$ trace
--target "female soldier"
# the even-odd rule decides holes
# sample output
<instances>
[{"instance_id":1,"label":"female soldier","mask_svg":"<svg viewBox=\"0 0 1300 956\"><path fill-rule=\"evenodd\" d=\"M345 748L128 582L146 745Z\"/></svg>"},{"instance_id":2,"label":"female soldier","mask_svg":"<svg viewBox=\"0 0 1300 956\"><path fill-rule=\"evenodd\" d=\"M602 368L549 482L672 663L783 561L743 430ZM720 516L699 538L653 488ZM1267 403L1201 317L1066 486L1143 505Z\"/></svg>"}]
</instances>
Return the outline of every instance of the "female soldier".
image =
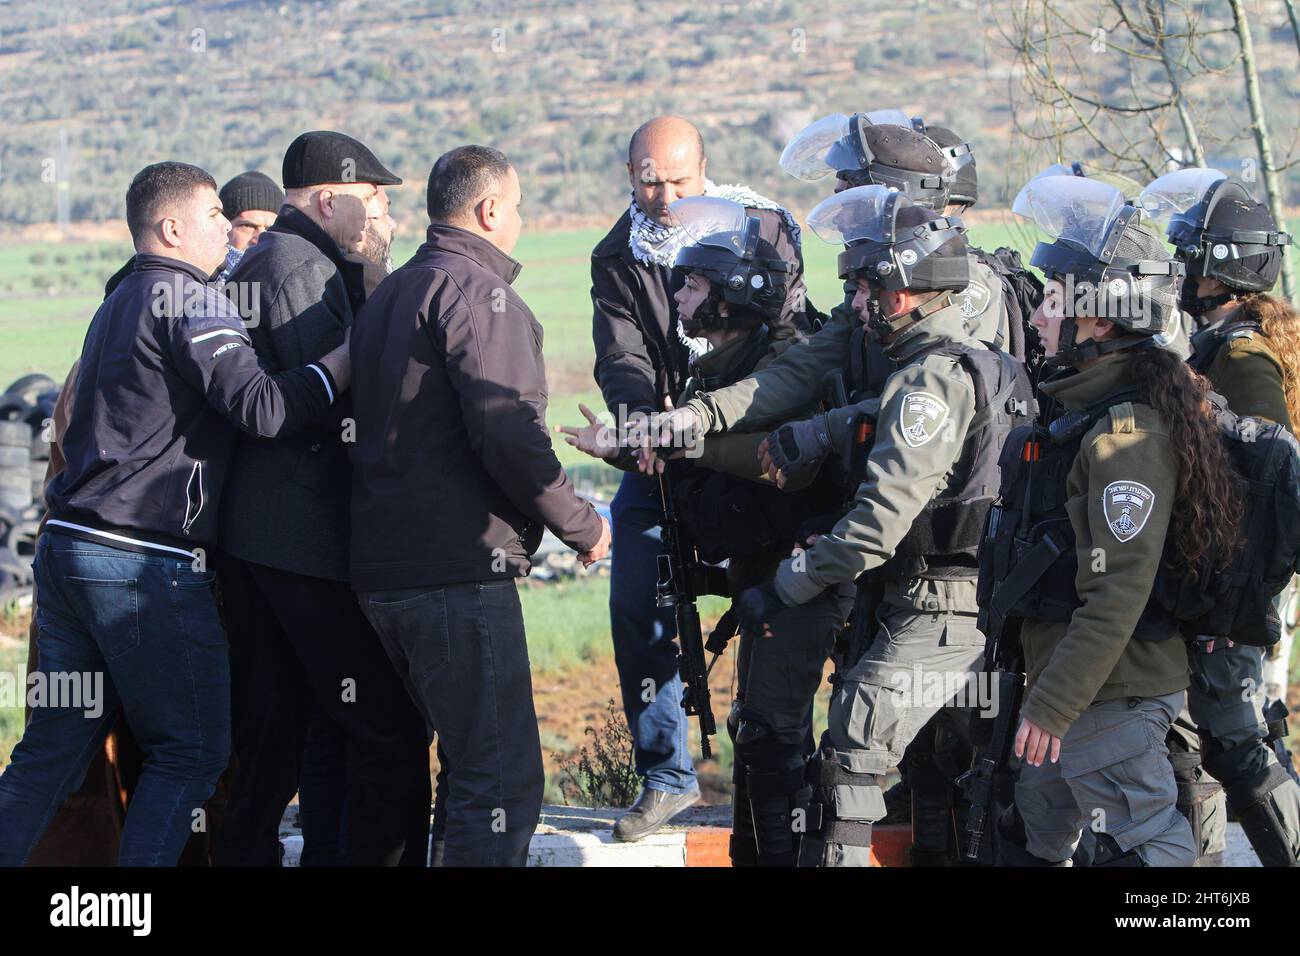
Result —
<instances>
[{"instance_id":1,"label":"female soldier","mask_svg":"<svg viewBox=\"0 0 1300 956\"><path fill-rule=\"evenodd\" d=\"M1269 295L1280 273L1284 246L1290 242L1264 205L1253 200L1244 184L1213 169L1192 168L1177 171L1156 179L1141 194L1140 203L1158 222L1167 223L1167 236L1187 270L1180 301L1183 309L1199 321L1201 328L1193 337L1191 365L1207 377L1234 413L1275 421L1292 431L1300 420L1300 317L1287 301ZM1188 695L1188 709L1201 739L1201 762L1207 772L1224 785L1230 810L1239 819L1262 864L1293 867L1300 863L1300 788L1269 745L1285 736L1286 705L1261 711L1254 692L1263 685L1264 644L1283 645L1280 621L1277 634L1244 642L1199 643L1192 651L1193 680Z\"/></svg>"},{"instance_id":2,"label":"female soldier","mask_svg":"<svg viewBox=\"0 0 1300 956\"><path fill-rule=\"evenodd\" d=\"M841 631L852 602L852 587L828 589L820 598L774 617L770 637L742 630L737 666L738 688L727 725L733 744L733 832L730 851L733 865L794 866L798 848L797 821L811 794L804 778L811 705L837 632ZM691 197L672 204L673 215L694 241L679 252L674 270L675 297L684 335L708 347L692 348L691 373L680 402L700 391L731 384L770 362L793 343L796 331L779 323L785 295L785 266L774 248L757 236L757 223L739 204L711 197ZM732 594L770 581L780 561L789 555L800 523L839 505L840 494L828 470L800 490L773 488L759 464L758 447L767 434L725 435L702 444L700 458L674 463L674 499L688 538L707 562L728 560L727 579ZM561 426L569 444L630 471L638 465L585 405L579 407L590 424L581 428Z\"/></svg>"},{"instance_id":3,"label":"female soldier","mask_svg":"<svg viewBox=\"0 0 1300 956\"><path fill-rule=\"evenodd\" d=\"M1176 808L1176 787L1165 739L1189 683L1187 650L1174 621L1149 602L1168 537L1176 573L1186 573L1219 543L1232 542L1241 507L1215 421L1206 402L1209 384L1166 348L1175 324L1180 263L1174 261L1115 187L1079 177L1051 177L1030 182L1016 199L1015 212L1034 219L1054 240L1038 244L1031 262L1048 278L1045 302L1033 316L1054 373L1039 388L1064 411L1045 429L1014 432L1003 451L1002 502L992 519L981 571L981 603L1010 609L1020 620L1027 681L1014 750L1024 761L1015 794L1024 835L1002 828L1004 862L1067 866L1086 825L1097 835L1096 865L1190 866L1196 855L1189 824ZM1027 855L1012 852L1021 836Z\"/></svg>"}]
</instances>

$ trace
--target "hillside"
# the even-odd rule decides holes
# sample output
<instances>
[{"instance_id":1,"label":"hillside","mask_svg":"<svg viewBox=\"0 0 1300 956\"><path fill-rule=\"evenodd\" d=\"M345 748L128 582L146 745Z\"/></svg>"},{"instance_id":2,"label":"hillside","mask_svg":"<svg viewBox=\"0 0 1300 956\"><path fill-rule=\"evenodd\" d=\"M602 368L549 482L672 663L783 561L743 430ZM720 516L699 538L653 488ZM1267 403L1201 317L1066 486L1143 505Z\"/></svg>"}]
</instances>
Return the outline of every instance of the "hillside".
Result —
<instances>
[{"instance_id":1,"label":"hillside","mask_svg":"<svg viewBox=\"0 0 1300 956\"><path fill-rule=\"evenodd\" d=\"M715 181L745 181L802 209L823 191L784 176L775 163L783 143L807 121L831 111L897 106L955 128L975 142L987 205L1005 204L1013 151L1007 91L1012 63L993 11L987 0L783 0L637 3L624 0L411 3L393 0L336 3L59 1L13 0L0 5L0 225L52 221L62 192L73 222L120 218L124 187L138 167L166 156L198 163L223 180L247 167L278 174L283 149L298 131L324 127L341 128L365 140L409 185L394 192L395 212L405 227L417 226L429 164L446 148L465 141L485 141L505 148L522 171L528 213L535 224L600 225L623 205L626 139L636 125L656 112L681 111L703 127ZM1255 33L1268 96L1284 96L1295 71L1295 47L1279 5L1270 5ZM1284 108L1275 135L1285 146L1298 118ZM1068 0L1085 15L1098 4Z\"/></svg>"}]
</instances>

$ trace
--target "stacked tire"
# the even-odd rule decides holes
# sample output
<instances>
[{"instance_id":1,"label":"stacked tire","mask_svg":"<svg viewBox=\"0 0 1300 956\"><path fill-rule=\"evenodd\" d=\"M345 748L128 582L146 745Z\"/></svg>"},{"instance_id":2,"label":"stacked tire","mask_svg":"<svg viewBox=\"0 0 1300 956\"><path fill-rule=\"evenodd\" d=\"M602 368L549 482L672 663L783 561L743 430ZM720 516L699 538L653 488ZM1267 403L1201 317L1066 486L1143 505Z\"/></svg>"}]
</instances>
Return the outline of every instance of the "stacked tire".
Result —
<instances>
[{"instance_id":1,"label":"stacked tire","mask_svg":"<svg viewBox=\"0 0 1300 956\"><path fill-rule=\"evenodd\" d=\"M50 454L48 426L58 394L58 385L46 374L25 375L11 384L0 399L0 604L7 603L30 589L32 582L31 564L36 533L44 508L44 480Z\"/></svg>"}]
</instances>

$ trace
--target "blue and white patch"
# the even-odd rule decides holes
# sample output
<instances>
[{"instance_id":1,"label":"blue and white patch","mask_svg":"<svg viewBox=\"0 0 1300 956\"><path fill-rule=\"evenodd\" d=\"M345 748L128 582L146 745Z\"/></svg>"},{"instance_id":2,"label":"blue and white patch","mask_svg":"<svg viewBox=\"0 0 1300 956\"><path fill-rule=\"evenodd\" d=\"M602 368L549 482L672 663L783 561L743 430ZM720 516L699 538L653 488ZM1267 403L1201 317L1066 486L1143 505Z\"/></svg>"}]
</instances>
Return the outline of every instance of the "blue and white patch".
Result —
<instances>
[{"instance_id":1,"label":"blue and white patch","mask_svg":"<svg viewBox=\"0 0 1300 956\"><path fill-rule=\"evenodd\" d=\"M914 448L927 444L939 431L949 413L949 407L941 398L929 392L919 391L909 393L904 396L900 412L900 425L904 439L909 446Z\"/></svg>"},{"instance_id":2,"label":"blue and white patch","mask_svg":"<svg viewBox=\"0 0 1300 956\"><path fill-rule=\"evenodd\" d=\"M1155 498L1153 491L1147 486L1135 481L1124 480L1112 482L1105 487L1102 497L1103 513L1113 534L1119 542L1124 543L1134 538L1143 530L1153 509Z\"/></svg>"}]
</instances>

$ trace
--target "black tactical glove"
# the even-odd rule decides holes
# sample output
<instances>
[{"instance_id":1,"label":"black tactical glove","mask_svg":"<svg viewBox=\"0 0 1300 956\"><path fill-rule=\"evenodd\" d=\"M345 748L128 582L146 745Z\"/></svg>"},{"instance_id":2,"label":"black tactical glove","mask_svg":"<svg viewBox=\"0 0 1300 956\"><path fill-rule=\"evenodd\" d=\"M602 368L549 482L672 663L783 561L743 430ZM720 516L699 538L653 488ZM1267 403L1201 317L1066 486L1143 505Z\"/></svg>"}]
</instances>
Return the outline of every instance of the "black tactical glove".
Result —
<instances>
[{"instance_id":1,"label":"black tactical glove","mask_svg":"<svg viewBox=\"0 0 1300 956\"><path fill-rule=\"evenodd\" d=\"M774 467L789 481L816 467L831 449L831 438L826 415L819 415L814 418L785 423L767 437L767 450Z\"/></svg>"},{"instance_id":2,"label":"black tactical glove","mask_svg":"<svg viewBox=\"0 0 1300 956\"><path fill-rule=\"evenodd\" d=\"M750 635L771 636L770 621L775 615L789 606L778 595L773 584L769 582L759 586L746 589L734 600L734 605L741 624L742 631Z\"/></svg>"}]
</instances>

